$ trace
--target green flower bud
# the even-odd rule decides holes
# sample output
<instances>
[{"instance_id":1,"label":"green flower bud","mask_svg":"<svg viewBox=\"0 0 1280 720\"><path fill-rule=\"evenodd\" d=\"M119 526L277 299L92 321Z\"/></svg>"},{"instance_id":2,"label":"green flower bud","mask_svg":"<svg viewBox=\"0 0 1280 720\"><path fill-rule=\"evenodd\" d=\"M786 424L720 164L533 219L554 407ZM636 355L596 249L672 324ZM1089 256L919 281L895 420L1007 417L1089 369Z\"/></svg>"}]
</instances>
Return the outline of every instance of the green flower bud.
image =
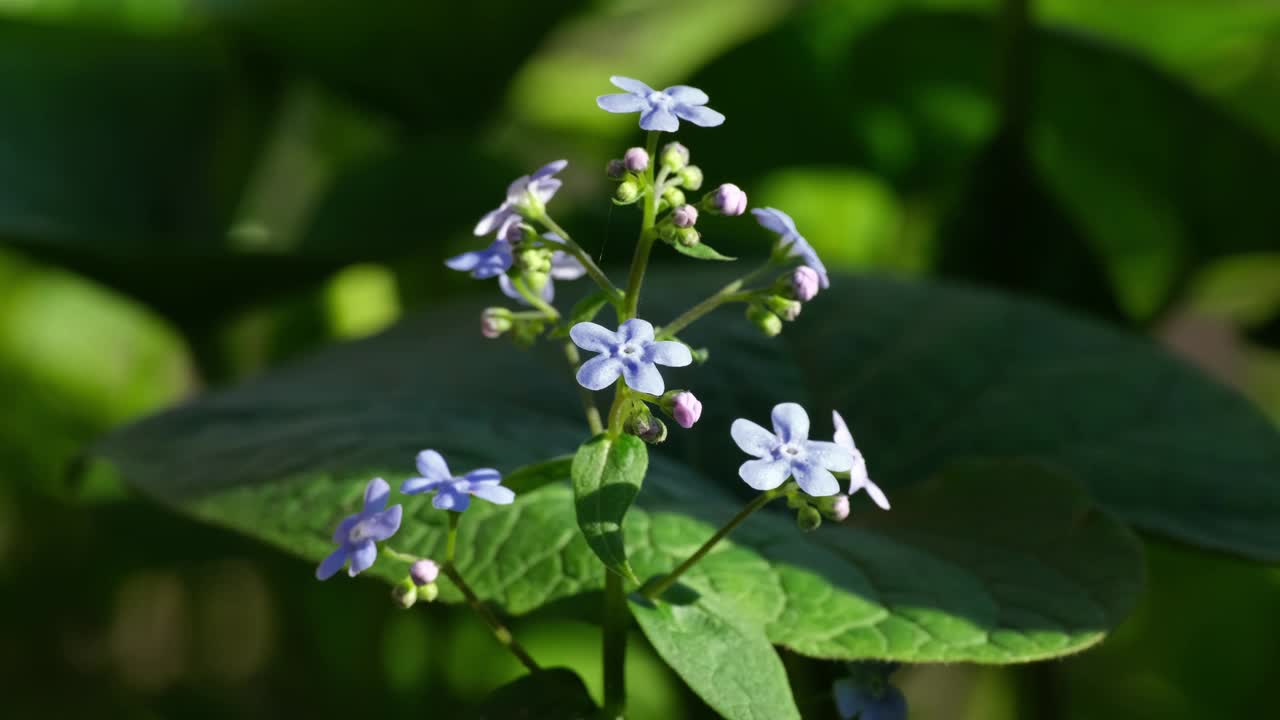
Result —
<instances>
[{"instance_id":1,"label":"green flower bud","mask_svg":"<svg viewBox=\"0 0 1280 720\"><path fill-rule=\"evenodd\" d=\"M675 240L686 247L691 247L700 243L700 235L699 231L692 227L686 227L684 228L675 228L673 232Z\"/></svg>"},{"instance_id":2,"label":"green flower bud","mask_svg":"<svg viewBox=\"0 0 1280 720\"><path fill-rule=\"evenodd\" d=\"M552 251L547 248L530 248L519 251L516 255L515 263L518 270L525 273L540 273L544 274L550 272Z\"/></svg>"},{"instance_id":3,"label":"green flower bud","mask_svg":"<svg viewBox=\"0 0 1280 720\"><path fill-rule=\"evenodd\" d=\"M691 353L694 363L700 365L705 363L709 358L709 350L705 348L699 348L697 349L691 349Z\"/></svg>"},{"instance_id":4,"label":"green flower bud","mask_svg":"<svg viewBox=\"0 0 1280 720\"><path fill-rule=\"evenodd\" d=\"M765 302L769 309L784 320L789 321L794 321L801 312L802 304L798 301L775 295L766 298Z\"/></svg>"},{"instance_id":5,"label":"green flower bud","mask_svg":"<svg viewBox=\"0 0 1280 720\"><path fill-rule=\"evenodd\" d=\"M414 583L411 578L406 578L392 588L392 598L396 605L404 610L412 607L418 599L418 588Z\"/></svg>"},{"instance_id":6,"label":"green flower bud","mask_svg":"<svg viewBox=\"0 0 1280 720\"><path fill-rule=\"evenodd\" d=\"M805 532L811 532L819 528L822 523L822 514L816 509L808 504L801 508L797 514L797 525L799 529Z\"/></svg>"},{"instance_id":7,"label":"green flower bud","mask_svg":"<svg viewBox=\"0 0 1280 720\"><path fill-rule=\"evenodd\" d=\"M437 599L439 592L437 584L432 582L417 589L419 598L421 600L428 603L433 602Z\"/></svg>"},{"instance_id":8,"label":"green flower bud","mask_svg":"<svg viewBox=\"0 0 1280 720\"><path fill-rule=\"evenodd\" d=\"M782 329L782 320L772 312L763 306L758 304L752 304L747 307L746 315L749 320L767 336L772 337L781 333Z\"/></svg>"},{"instance_id":9,"label":"green flower bud","mask_svg":"<svg viewBox=\"0 0 1280 720\"><path fill-rule=\"evenodd\" d=\"M664 423L650 413L646 407L644 410L631 418L626 427L627 432L640 438L648 444L660 444L666 440L668 432Z\"/></svg>"},{"instance_id":10,"label":"green flower bud","mask_svg":"<svg viewBox=\"0 0 1280 720\"><path fill-rule=\"evenodd\" d=\"M483 311L481 327L483 337L491 339L497 338L512 329L512 316L510 310L500 307L490 307Z\"/></svg>"},{"instance_id":11,"label":"green flower bud","mask_svg":"<svg viewBox=\"0 0 1280 720\"><path fill-rule=\"evenodd\" d=\"M678 142L671 142L663 147L660 156L662 166L670 172L678 172L688 165L690 157L688 149Z\"/></svg>"},{"instance_id":12,"label":"green flower bud","mask_svg":"<svg viewBox=\"0 0 1280 720\"><path fill-rule=\"evenodd\" d=\"M703 173L699 167L690 164L679 172L679 176L682 186L689 191L695 191L699 190L703 183L704 179Z\"/></svg>"},{"instance_id":13,"label":"green flower bud","mask_svg":"<svg viewBox=\"0 0 1280 720\"><path fill-rule=\"evenodd\" d=\"M678 187L669 187L663 192L662 199L672 207L677 207L686 204L685 194Z\"/></svg>"},{"instance_id":14,"label":"green flower bud","mask_svg":"<svg viewBox=\"0 0 1280 720\"><path fill-rule=\"evenodd\" d=\"M626 180L621 183L616 190L614 195L616 203L625 204L631 204L637 201L641 197L641 192L637 183L633 180Z\"/></svg>"}]
</instances>

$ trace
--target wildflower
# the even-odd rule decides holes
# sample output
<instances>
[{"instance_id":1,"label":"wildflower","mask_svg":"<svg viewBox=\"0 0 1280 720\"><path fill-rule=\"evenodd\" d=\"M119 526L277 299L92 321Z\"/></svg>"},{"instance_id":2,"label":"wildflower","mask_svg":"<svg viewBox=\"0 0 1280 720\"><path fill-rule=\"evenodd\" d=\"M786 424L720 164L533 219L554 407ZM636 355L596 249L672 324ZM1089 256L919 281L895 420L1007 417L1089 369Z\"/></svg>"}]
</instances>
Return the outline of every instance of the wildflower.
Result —
<instances>
[{"instance_id":1,"label":"wildflower","mask_svg":"<svg viewBox=\"0 0 1280 720\"><path fill-rule=\"evenodd\" d=\"M402 515L402 505L386 506L389 496L389 485L381 478L373 478L366 487L361 512L346 517L340 522L333 535L333 542L338 543L338 548L321 562L316 571L317 580L325 580L337 573L349 561L348 574L353 577L373 565L377 555L376 543L385 541L394 535L399 528Z\"/></svg>"},{"instance_id":2,"label":"wildflower","mask_svg":"<svg viewBox=\"0 0 1280 720\"><path fill-rule=\"evenodd\" d=\"M835 495L839 490L839 484L831 473L849 471L853 465L853 458L849 451L834 442L808 441L810 424L807 414L800 405L793 403L782 403L775 406L772 412L773 433L753 422L745 419L735 420L731 427L731 435L742 451L759 459L744 462L739 469L740 477L751 487L758 490L770 490L778 487L789 477L793 477L805 493L815 497Z\"/></svg>"},{"instance_id":3,"label":"wildflower","mask_svg":"<svg viewBox=\"0 0 1280 720\"><path fill-rule=\"evenodd\" d=\"M799 234L791 217L782 211L772 208L752 210L760 225L780 236L780 247L788 248L788 256L800 258L803 264L811 268L818 274L820 287L825 290L829 285L829 278L825 267L812 247L804 237Z\"/></svg>"},{"instance_id":4,"label":"wildflower","mask_svg":"<svg viewBox=\"0 0 1280 720\"><path fill-rule=\"evenodd\" d=\"M657 91L640 81L620 76L612 76L609 81L626 93L605 95L596 98L600 108L612 113L641 112L640 127L645 130L671 132L677 131L680 118L706 128L721 125L725 119L722 114L705 106L709 98L702 90L688 86L678 85Z\"/></svg>"},{"instance_id":5,"label":"wildflower","mask_svg":"<svg viewBox=\"0 0 1280 720\"><path fill-rule=\"evenodd\" d=\"M417 455L416 466L421 476L408 478L401 486L401 493L412 495L435 492L432 504L438 509L462 512L469 507L471 495L493 503L503 505L513 502L515 495L513 491L500 485L501 476L497 470L489 468L476 469L457 477L452 476L443 457L435 450L424 450Z\"/></svg>"},{"instance_id":6,"label":"wildflower","mask_svg":"<svg viewBox=\"0 0 1280 720\"><path fill-rule=\"evenodd\" d=\"M621 376L627 386L637 391L653 395L662 395L666 386L656 366L684 367L692 363L692 356L688 347L676 341L654 341L654 327L646 320L632 319L623 323L615 333L595 323L585 322L574 325L570 331L571 338L576 345L586 351L600 353L579 367L576 380L588 390L601 390L611 385Z\"/></svg>"},{"instance_id":7,"label":"wildflower","mask_svg":"<svg viewBox=\"0 0 1280 720\"><path fill-rule=\"evenodd\" d=\"M868 474L864 457L855 445L851 434L845 422L838 412L833 411L832 416L835 429L834 438L835 443L851 453L853 460L853 464L850 471L850 478L849 495L853 495L860 489L865 489L876 505L885 510L890 510L890 504L886 496L880 488L871 481Z\"/></svg>"},{"instance_id":8,"label":"wildflower","mask_svg":"<svg viewBox=\"0 0 1280 720\"><path fill-rule=\"evenodd\" d=\"M816 271L806 265L795 268L791 276L791 291L796 300L803 302L809 302L819 292L820 278Z\"/></svg>"},{"instance_id":9,"label":"wildflower","mask_svg":"<svg viewBox=\"0 0 1280 720\"><path fill-rule=\"evenodd\" d=\"M709 209L718 214L729 216L739 216L745 212L747 205L747 194L735 185L728 182L717 187L715 191L709 196L710 200ZM707 204L706 199L703 206Z\"/></svg>"},{"instance_id":10,"label":"wildflower","mask_svg":"<svg viewBox=\"0 0 1280 720\"><path fill-rule=\"evenodd\" d=\"M474 235L483 236L497 229L499 237L504 237L510 225L518 223L525 214L537 215L541 212L546 203L550 201L562 184L554 175L564 169L568 164L566 160L559 160L546 164L531 175L519 177L508 186L506 198L500 206L487 214L479 221L474 230Z\"/></svg>"},{"instance_id":11,"label":"wildflower","mask_svg":"<svg viewBox=\"0 0 1280 720\"><path fill-rule=\"evenodd\" d=\"M510 269L514 261L512 246L508 241L500 237L496 239L484 250L466 252L448 259L444 262L449 268L460 271L470 272L473 278L486 279L501 275ZM518 223L511 226L518 227ZM508 232L504 228L504 235Z\"/></svg>"}]
</instances>

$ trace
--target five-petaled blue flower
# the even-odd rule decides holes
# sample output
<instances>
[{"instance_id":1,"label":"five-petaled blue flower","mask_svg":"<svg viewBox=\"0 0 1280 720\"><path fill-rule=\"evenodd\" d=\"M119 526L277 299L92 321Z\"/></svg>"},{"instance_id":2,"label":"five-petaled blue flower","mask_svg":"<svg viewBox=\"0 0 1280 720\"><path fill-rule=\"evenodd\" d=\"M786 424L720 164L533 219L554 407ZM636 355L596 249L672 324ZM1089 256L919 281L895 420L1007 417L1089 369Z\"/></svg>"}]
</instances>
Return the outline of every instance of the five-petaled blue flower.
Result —
<instances>
[{"instance_id":1,"label":"five-petaled blue flower","mask_svg":"<svg viewBox=\"0 0 1280 720\"><path fill-rule=\"evenodd\" d=\"M848 471L853 467L853 457L846 449L833 442L813 441L808 440L810 425L806 411L797 403L780 403L773 408L772 417L774 433L747 419L736 419L731 426L731 436L743 451L758 458L741 464L739 475L750 487L759 490L771 490L778 487L789 477L794 477L802 490L812 496L830 496L839 492L839 484L832 473Z\"/></svg>"},{"instance_id":2,"label":"five-petaled blue flower","mask_svg":"<svg viewBox=\"0 0 1280 720\"><path fill-rule=\"evenodd\" d=\"M381 478L375 478L368 483L364 495L364 505L360 512L342 519L334 533L333 540L339 547L321 562L316 571L316 577L320 580L325 580L334 575L349 561L348 574L353 577L373 565L377 555L376 542L385 541L397 532L401 522L402 505L395 505L386 509L390 489L388 483Z\"/></svg>"},{"instance_id":3,"label":"five-petaled blue flower","mask_svg":"<svg viewBox=\"0 0 1280 720\"><path fill-rule=\"evenodd\" d=\"M818 273L821 287L826 290L829 286L828 272L814 249L809 243L797 230L793 219L783 211L774 208L752 209L760 225L780 236L780 245L789 249L788 256L800 258L802 263Z\"/></svg>"},{"instance_id":4,"label":"five-petaled blue flower","mask_svg":"<svg viewBox=\"0 0 1280 720\"><path fill-rule=\"evenodd\" d=\"M553 176L568 165L567 160L558 160L545 165L531 175L519 177L509 185L504 202L496 209L488 213L479 221L474 230L474 235L483 236L496 230L499 238L506 238L509 227L521 221L521 210L527 210L536 201L536 205L544 205L551 200L563 183Z\"/></svg>"},{"instance_id":5,"label":"five-petaled blue flower","mask_svg":"<svg viewBox=\"0 0 1280 720\"><path fill-rule=\"evenodd\" d=\"M578 323L571 328L570 335L574 343L584 350L600 354L582 364L577 374L578 383L590 390L601 390L611 385L621 376L629 387L639 392L660 396L665 390L664 381L656 365L683 367L692 364L692 356L688 347L676 341L655 341L654 328L649 322L639 319L632 319L623 323L615 333L597 324L589 322Z\"/></svg>"},{"instance_id":6,"label":"five-petaled blue flower","mask_svg":"<svg viewBox=\"0 0 1280 720\"><path fill-rule=\"evenodd\" d=\"M861 489L865 489L874 502L884 510L890 510L890 504L885 494L869 477L864 457L855 445L853 438L845 422L838 412L833 410L834 442L851 453L853 460L853 466L850 471L850 485L847 493L851 496Z\"/></svg>"},{"instance_id":7,"label":"five-petaled blue flower","mask_svg":"<svg viewBox=\"0 0 1280 720\"><path fill-rule=\"evenodd\" d=\"M493 503L503 505L512 503L515 497L514 491L500 485L501 475L497 470L490 468L476 469L456 478L452 475L443 457L435 450L424 450L417 455L416 465L421 477L411 477L402 483L401 492L410 495L436 492L431 504L438 509L462 512L468 508L473 495Z\"/></svg>"},{"instance_id":8,"label":"five-petaled blue flower","mask_svg":"<svg viewBox=\"0 0 1280 720\"><path fill-rule=\"evenodd\" d=\"M839 715L844 720L907 720L907 702L901 690L886 681L878 687L865 687L849 678L842 678L833 684L833 693Z\"/></svg>"},{"instance_id":9,"label":"five-petaled blue flower","mask_svg":"<svg viewBox=\"0 0 1280 720\"><path fill-rule=\"evenodd\" d=\"M472 277L479 279L485 279L503 275L510 269L514 261L511 244L500 236L494 240L486 249L482 250L466 252L446 260L445 264L452 269L471 273Z\"/></svg>"},{"instance_id":10,"label":"five-petaled blue flower","mask_svg":"<svg viewBox=\"0 0 1280 720\"><path fill-rule=\"evenodd\" d=\"M642 129L653 131L676 132L679 126L679 118L703 127L714 127L724 123L724 115L705 106L709 99L706 93L694 87L679 85L657 91L639 80L613 75L609 82L627 92L598 96L597 103L600 108L612 113L642 112L639 124Z\"/></svg>"}]
</instances>

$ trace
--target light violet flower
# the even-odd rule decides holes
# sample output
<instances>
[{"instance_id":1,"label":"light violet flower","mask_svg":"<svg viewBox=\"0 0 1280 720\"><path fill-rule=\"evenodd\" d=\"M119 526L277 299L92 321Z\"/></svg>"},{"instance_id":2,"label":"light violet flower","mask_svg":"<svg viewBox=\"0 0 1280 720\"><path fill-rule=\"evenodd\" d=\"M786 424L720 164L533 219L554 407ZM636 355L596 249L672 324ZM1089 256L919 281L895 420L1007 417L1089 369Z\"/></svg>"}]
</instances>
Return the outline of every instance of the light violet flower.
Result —
<instances>
[{"instance_id":1,"label":"light violet flower","mask_svg":"<svg viewBox=\"0 0 1280 720\"><path fill-rule=\"evenodd\" d=\"M627 150L624 155L623 160L624 165L627 170L633 172L644 172L648 167L650 160L649 156L645 148L639 147L632 147Z\"/></svg>"},{"instance_id":2,"label":"light violet flower","mask_svg":"<svg viewBox=\"0 0 1280 720\"><path fill-rule=\"evenodd\" d=\"M585 322L574 325L570 331L571 338L576 345L586 351L600 353L579 367L576 380L588 390L601 390L611 385L621 376L627 386L637 391L653 395L662 395L666 385L656 366L683 367L692 364L692 355L688 347L676 341L655 341L654 328L649 322L639 319L632 319L623 323L615 333L595 323Z\"/></svg>"},{"instance_id":3,"label":"light violet flower","mask_svg":"<svg viewBox=\"0 0 1280 720\"><path fill-rule=\"evenodd\" d=\"M691 227L696 224L698 217L698 210L692 205L685 204L678 207L672 212L672 221L677 227L684 228Z\"/></svg>"},{"instance_id":4,"label":"light violet flower","mask_svg":"<svg viewBox=\"0 0 1280 720\"><path fill-rule=\"evenodd\" d=\"M509 185L504 202L496 209L488 213L479 221L474 230L474 235L483 236L496 230L499 238L505 238L511 225L520 223L523 212L533 208L539 208L551 200L563 183L553 176L568 165L567 160L558 160L545 165L531 175L519 177Z\"/></svg>"},{"instance_id":5,"label":"light violet flower","mask_svg":"<svg viewBox=\"0 0 1280 720\"><path fill-rule=\"evenodd\" d=\"M673 401L672 408L672 416L681 427L688 429L692 427L701 416L702 404L693 393L687 391L677 394Z\"/></svg>"},{"instance_id":6,"label":"light violet flower","mask_svg":"<svg viewBox=\"0 0 1280 720\"><path fill-rule=\"evenodd\" d=\"M715 212L727 216L740 216L746 211L748 201L746 193L737 186L731 183L725 183L717 187L711 197L711 209Z\"/></svg>"},{"instance_id":7,"label":"light violet flower","mask_svg":"<svg viewBox=\"0 0 1280 720\"><path fill-rule=\"evenodd\" d=\"M820 278L817 272L805 264L794 269L791 278L791 287L793 296L801 302L807 302L813 299L819 291Z\"/></svg>"},{"instance_id":8,"label":"light violet flower","mask_svg":"<svg viewBox=\"0 0 1280 720\"><path fill-rule=\"evenodd\" d=\"M404 481L400 492L410 495L436 492L431 504L438 509L464 512L469 506L472 495L496 504L503 505L513 502L515 495L513 491L500 485L501 476L497 470L490 468L475 469L459 477L452 476L443 457L435 450L424 450L417 455L416 465L421 477L412 477Z\"/></svg>"},{"instance_id":9,"label":"light violet flower","mask_svg":"<svg viewBox=\"0 0 1280 720\"><path fill-rule=\"evenodd\" d=\"M696 88L682 85L672 86L658 92L641 81L620 76L612 76L609 81L626 93L598 96L597 103L600 108L612 113L641 112L640 125L643 130L670 132L677 132L680 118L703 127L713 127L724 123L724 115L705 106L709 99L706 93Z\"/></svg>"},{"instance_id":10,"label":"light violet flower","mask_svg":"<svg viewBox=\"0 0 1280 720\"><path fill-rule=\"evenodd\" d=\"M461 254L448 259L444 263L451 269L471 273L472 277L479 279L486 279L502 275L510 269L514 261L512 246L508 241L500 237L496 239L484 250L472 251Z\"/></svg>"},{"instance_id":11,"label":"light violet flower","mask_svg":"<svg viewBox=\"0 0 1280 720\"><path fill-rule=\"evenodd\" d=\"M551 268L546 282L542 289L540 296L545 302L550 303L554 301L555 294L554 281L558 280L569 281L577 280L586 274L586 268L579 260L566 252L558 250L553 252L551 259ZM504 273L499 276L499 287L505 295L525 305L529 305L528 301L524 298L514 286L509 276ZM545 233L542 238L555 243L563 243L562 239L553 233Z\"/></svg>"},{"instance_id":12,"label":"light violet flower","mask_svg":"<svg viewBox=\"0 0 1280 720\"><path fill-rule=\"evenodd\" d=\"M439 574L439 566L433 561L429 559L420 559L413 563L410 568L410 576L414 584L420 587L435 582Z\"/></svg>"},{"instance_id":13,"label":"light violet flower","mask_svg":"<svg viewBox=\"0 0 1280 720\"><path fill-rule=\"evenodd\" d=\"M832 418L835 429L834 442L852 454L853 465L850 471L850 478L849 495L853 495L860 489L865 489L876 505L885 510L890 510L890 504L886 496L880 488L870 480L864 457L857 448L845 422L838 412L832 411Z\"/></svg>"},{"instance_id":14,"label":"light violet flower","mask_svg":"<svg viewBox=\"0 0 1280 720\"><path fill-rule=\"evenodd\" d=\"M886 682L882 687L875 689L860 686L849 678L842 678L833 684L833 693L839 716L844 720L907 720L907 705L905 697L900 689Z\"/></svg>"},{"instance_id":15,"label":"light violet flower","mask_svg":"<svg viewBox=\"0 0 1280 720\"><path fill-rule=\"evenodd\" d=\"M366 485L361 512L346 517L340 522L333 535L333 542L338 543L338 548L321 562L316 571L317 580L326 580L334 575L349 561L348 574L353 577L372 566L377 556L376 542L386 541L396 533L401 523L402 505L386 506L389 496L389 485L381 478L375 478Z\"/></svg>"},{"instance_id":16,"label":"light violet flower","mask_svg":"<svg viewBox=\"0 0 1280 720\"><path fill-rule=\"evenodd\" d=\"M804 237L799 234L791 217L780 210L774 208L752 209L760 225L780 236L780 246L789 248L788 256L800 258L803 264L818 273L821 289L829 288L829 280L827 271L816 252Z\"/></svg>"},{"instance_id":17,"label":"light violet flower","mask_svg":"<svg viewBox=\"0 0 1280 720\"><path fill-rule=\"evenodd\" d=\"M790 477L794 477L802 490L812 496L818 497L834 495L839 491L839 484L832 473L848 471L853 467L853 456L837 443L808 440L810 424L806 411L797 403L781 403L774 407L771 418L774 429L772 433L754 422L744 419L735 420L731 427L731 436L742 450L758 459L744 462L739 469L740 477L752 488L763 491L775 489Z\"/></svg>"}]
</instances>

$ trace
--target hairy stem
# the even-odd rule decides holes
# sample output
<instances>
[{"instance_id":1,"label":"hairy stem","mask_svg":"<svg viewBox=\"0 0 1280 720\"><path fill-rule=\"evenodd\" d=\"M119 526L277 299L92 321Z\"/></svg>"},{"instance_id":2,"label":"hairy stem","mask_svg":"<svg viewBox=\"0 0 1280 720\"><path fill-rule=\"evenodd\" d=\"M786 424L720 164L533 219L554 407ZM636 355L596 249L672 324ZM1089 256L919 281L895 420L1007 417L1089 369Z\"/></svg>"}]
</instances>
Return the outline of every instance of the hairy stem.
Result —
<instances>
[{"instance_id":1,"label":"hairy stem","mask_svg":"<svg viewBox=\"0 0 1280 720\"><path fill-rule=\"evenodd\" d=\"M776 498L785 494L790 483L781 487L761 493L683 562L667 575L641 589L641 594L652 601L668 589L686 572L698 562L725 537L750 516Z\"/></svg>"},{"instance_id":2,"label":"hairy stem","mask_svg":"<svg viewBox=\"0 0 1280 720\"><path fill-rule=\"evenodd\" d=\"M634 318L637 312L640 292L647 266L650 253L657 236L655 229L659 192L655 183L654 168L659 161L656 155L659 131L650 131L647 141L647 151L651 161L645 172L646 186L641 230L635 251L624 298L620 322Z\"/></svg>"}]
</instances>

